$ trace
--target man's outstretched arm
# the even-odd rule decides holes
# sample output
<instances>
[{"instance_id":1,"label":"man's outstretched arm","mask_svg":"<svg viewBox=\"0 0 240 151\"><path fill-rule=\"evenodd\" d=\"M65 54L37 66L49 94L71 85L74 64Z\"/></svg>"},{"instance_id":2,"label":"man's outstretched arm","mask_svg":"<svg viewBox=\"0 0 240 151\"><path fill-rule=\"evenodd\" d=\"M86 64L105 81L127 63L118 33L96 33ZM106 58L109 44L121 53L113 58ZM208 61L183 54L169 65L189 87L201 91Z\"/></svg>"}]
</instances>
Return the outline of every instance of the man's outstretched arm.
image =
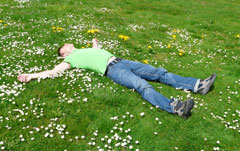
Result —
<instances>
[{"instance_id":1,"label":"man's outstretched arm","mask_svg":"<svg viewBox=\"0 0 240 151\"><path fill-rule=\"evenodd\" d=\"M62 72L70 68L70 64L65 62L60 63L62 64L57 65L54 69L41 72L37 73L29 74L22 74L18 76L18 80L21 82L28 82L33 79L40 78L45 78L51 76L55 76L57 73Z\"/></svg>"}]
</instances>

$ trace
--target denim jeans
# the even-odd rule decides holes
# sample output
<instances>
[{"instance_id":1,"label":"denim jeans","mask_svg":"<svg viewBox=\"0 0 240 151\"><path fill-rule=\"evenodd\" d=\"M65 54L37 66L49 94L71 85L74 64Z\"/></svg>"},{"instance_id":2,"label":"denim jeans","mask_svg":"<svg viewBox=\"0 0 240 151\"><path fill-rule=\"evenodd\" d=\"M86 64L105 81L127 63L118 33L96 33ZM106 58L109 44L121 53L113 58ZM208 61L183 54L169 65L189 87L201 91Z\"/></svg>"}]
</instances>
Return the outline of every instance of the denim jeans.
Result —
<instances>
[{"instance_id":1,"label":"denim jeans","mask_svg":"<svg viewBox=\"0 0 240 151\"><path fill-rule=\"evenodd\" d=\"M120 62L114 64L108 68L107 77L108 77L115 82L127 87L131 89L135 89L142 97L153 105L158 107L168 112L173 113L173 108L170 104L172 101L155 90L146 80L155 81L163 83L171 86L176 88L185 89L191 90L192 92L196 92L196 87L198 86L199 80L195 78L187 77L182 77L172 73L168 73L166 69L162 68L156 68L150 65L141 63L139 62L130 61L122 59Z\"/></svg>"}]
</instances>

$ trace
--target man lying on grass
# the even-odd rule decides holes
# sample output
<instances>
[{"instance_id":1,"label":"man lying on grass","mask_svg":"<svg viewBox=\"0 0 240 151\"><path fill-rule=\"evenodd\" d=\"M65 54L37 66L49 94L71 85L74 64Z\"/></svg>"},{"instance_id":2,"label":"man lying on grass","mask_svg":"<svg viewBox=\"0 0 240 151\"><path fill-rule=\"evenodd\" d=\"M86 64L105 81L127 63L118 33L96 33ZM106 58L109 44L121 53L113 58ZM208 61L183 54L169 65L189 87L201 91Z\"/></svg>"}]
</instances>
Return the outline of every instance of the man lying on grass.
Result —
<instances>
[{"instance_id":1,"label":"man lying on grass","mask_svg":"<svg viewBox=\"0 0 240 151\"><path fill-rule=\"evenodd\" d=\"M131 89L135 89L144 99L148 101L153 105L158 107L168 112L173 114L177 114L182 117L187 118L191 115L191 111L193 107L194 103L193 99L189 99L184 102L177 99L169 99L157 92L146 80L157 81L171 86L176 88L185 89L189 90L195 93L203 94L207 94L210 88L213 84L217 74L213 74L207 78L202 80L190 77L182 77L178 75L172 73L168 73L167 69L161 68L156 68L150 65L118 58L112 54L105 50L98 48L96 39L93 39L93 48L79 49L75 48L73 44L66 44L58 49L59 55L65 58L63 62L56 66L53 70L49 70L38 73L30 74L22 74L18 76L18 80L22 82L28 82L33 79L47 77L56 75L58 73L71 68L75 68L90 69L100 73L106 76L115 82L127 87Z\"/></svg>"}]
</instances>

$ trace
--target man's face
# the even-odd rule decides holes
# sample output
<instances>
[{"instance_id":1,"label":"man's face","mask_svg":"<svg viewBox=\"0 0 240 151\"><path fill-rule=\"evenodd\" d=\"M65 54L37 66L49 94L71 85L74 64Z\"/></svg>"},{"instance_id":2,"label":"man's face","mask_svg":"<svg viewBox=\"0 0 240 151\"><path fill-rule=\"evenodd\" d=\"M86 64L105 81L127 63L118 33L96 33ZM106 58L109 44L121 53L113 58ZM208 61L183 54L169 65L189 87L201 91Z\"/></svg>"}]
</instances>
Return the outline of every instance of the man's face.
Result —
<instances>
[{"instance_id":1,"label":"man's face","mask_svg":"<svg viewBox=\"0 0 240 151\"><path fill-rule=\"evenodd\" d=\"M74 45L72 44L64 44L64 45L60 50L60 55L63 57L65 57L69 55L72 51L74 47Z\"/></svg>"}]
</instances>

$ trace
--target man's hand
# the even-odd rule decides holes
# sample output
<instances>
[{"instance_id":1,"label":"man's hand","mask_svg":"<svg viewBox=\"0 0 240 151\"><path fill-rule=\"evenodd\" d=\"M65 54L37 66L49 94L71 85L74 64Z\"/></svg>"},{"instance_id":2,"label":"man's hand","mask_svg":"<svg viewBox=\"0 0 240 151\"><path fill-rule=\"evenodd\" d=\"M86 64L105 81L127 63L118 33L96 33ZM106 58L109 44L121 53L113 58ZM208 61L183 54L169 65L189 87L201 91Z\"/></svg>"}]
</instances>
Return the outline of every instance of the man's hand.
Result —
<instances>
[{"instance_id":1,"label":"man's hand","mask_svg":"<svg viewBox=\"0 0 240 151\"><path fill-rule=\"evenodd\" d=\"M21 82L29 82L32 78L30 74L22 74L18 76L18 80Z\"/></svg>"},{"instance_id":2,"label":"man's hand","mask_svg":"<svg viewBox=\"0 0 240 151\"><path fill-rule=\"evenodd\" d=\"M97 43L98 43L97 39L94 38L92 41L93 45L93 48L98 48Z\"/></svg>"}]
</instances>

